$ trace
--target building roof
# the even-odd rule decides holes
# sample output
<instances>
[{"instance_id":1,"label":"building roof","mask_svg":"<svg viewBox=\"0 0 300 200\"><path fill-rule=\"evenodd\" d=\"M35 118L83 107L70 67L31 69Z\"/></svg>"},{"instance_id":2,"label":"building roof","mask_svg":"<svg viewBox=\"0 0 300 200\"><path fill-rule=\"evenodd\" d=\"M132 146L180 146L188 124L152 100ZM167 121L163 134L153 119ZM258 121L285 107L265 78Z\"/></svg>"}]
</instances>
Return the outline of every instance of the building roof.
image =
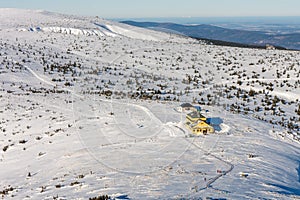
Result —
<instances>
[{"instance_id":1,"label":"building roof","mask_svg":"<svg viewBox=\"0 0 300 200\"><path fill-rule=\"evenodd\" d=\"M191 118L196 119L207 118L200 113L201 112L195 111L193 112L192 112L186 115Z\"/></svg>"},{"instance_id":2,"label":"building roof","mask_svg":"<svg viewBox=\"0 0 300 200\"><path fill-rule=\"evenodd\" d=\"M184 103L179 106L185 108L188 107L193 107L193 105L189 103Z\"/></svg>"},{"instance_id":3,"label":"building roof","mask_svg":"<svg viewBox=\"0 0 300 200\"><path fill-rule=\"evenodd\" d=\"M207 122L201 121L197 123L193 126L193 128L202 127L206 127L204 128L211 127L211 126L206 123Z\"/></svg>"}]
</instances>

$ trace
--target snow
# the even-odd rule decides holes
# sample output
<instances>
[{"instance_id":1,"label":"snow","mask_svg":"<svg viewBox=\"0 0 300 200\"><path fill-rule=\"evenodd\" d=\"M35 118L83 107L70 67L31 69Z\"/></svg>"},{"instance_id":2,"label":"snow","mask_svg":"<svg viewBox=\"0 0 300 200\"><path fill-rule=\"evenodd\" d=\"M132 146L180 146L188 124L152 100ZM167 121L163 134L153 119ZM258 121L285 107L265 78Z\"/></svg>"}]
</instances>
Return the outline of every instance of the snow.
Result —
<instances>
[{"instance_id":1,"label":"snow","mask_svg":"<svg viewBox=\"0 0 300 200\"><path fill-rule=\"evenodd\" d=\"M299 53L295 52L243 49L206 45L191 39L133 27L97 18L62 15L49 12L11 9L0 9L0 154L0 194L5 199L85 199L107 194L114 199L293 199L299 198L299 174L300 159L299 128L292 129L277 122L299 124L296 112L299 96L298 78L299 72ZM184 126L185 114L175 110L181 103L206 102L201 107L207 117L215 117L222 120L219 130L212 134L195 137ZM269 106L267 100L274 100L274 94L283 99L275 103L273 110L253 111L257 105L263 108ZM258 92L264 90L268 92L245 97L251 89ZM156 95L156 90L162 90L159 97L151 99L144 95ZM238 104L243 108L236 108L231 104ZM243 111L247 107L251 110L247 113ZM267 89L272 82L272 91ZM197 82L197 74L202 75ZM258 64L262 58L265 63ZM228 99L226 95L234 96Z\"/></svg>"}]
</instances>

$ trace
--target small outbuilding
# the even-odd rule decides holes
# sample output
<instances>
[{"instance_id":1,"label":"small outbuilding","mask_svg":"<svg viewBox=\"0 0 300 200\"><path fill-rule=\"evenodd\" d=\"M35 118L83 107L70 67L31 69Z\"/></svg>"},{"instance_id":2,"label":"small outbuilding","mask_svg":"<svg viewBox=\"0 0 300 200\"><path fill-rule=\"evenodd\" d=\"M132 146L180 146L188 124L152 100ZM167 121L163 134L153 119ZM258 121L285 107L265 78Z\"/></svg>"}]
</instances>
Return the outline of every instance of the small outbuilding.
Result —
<instances>
[{"instance_id":1,"label":"small outbuilding","mask_svg":"<svg viewBox=\"0 0 300 200\"><path fill-rule=\"evenodd\" d=\"M178 107L177 108L176 110L179 112L180 112L195 111L196 109L192 104L188 103L184 103L182 104Z\"/></svg>"}]
</instances>

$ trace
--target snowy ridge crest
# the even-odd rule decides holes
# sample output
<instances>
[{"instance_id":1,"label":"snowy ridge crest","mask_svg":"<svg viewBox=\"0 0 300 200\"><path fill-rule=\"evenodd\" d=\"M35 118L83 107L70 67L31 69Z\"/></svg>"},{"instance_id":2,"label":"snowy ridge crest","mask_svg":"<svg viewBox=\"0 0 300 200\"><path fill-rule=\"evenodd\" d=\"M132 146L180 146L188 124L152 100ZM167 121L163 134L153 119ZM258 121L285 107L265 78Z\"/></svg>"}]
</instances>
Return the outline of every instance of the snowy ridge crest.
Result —
<instances>
[{"instance_id":1,"label":"snowy ridge crest","mask_svg":"<svg viewBox=\"0 0 300 200\"><path fill-rule=\"evenodd\" d=\"M24 29L19 29L19 31L24 31L39 32L43 32L58 33L76 35L95 36L105 36L116 37L117 35L115 33L103 30L99 30L93 29L95 30L83 29L74 28L60 27L37 27L35 28Z\"/></svg>"}]
</instances>

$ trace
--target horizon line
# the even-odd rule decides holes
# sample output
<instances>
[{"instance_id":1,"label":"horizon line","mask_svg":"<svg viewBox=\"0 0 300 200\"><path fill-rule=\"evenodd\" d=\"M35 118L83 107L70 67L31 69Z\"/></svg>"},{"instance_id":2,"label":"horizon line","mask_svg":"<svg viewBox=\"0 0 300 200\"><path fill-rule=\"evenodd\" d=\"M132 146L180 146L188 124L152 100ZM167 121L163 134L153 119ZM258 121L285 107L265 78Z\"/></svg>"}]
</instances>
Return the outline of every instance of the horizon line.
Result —
<instances>
[{"instance_id":1,"label":"horizon line","mask_svg":"<svg viewBox=\"0 0 300 200\"><path fill-rule=\"evenodd\" d=\"M169 17L109 17L109 19L122 19L126 18L131 19L173 19L171 18L178 19L185 19L202 18L287 18L296 17L300 17L300 15L298 16L277 16L273 15L275 16L202 16L184 17L173 17L175 16Z\"/></svg>"}]
</instances>

